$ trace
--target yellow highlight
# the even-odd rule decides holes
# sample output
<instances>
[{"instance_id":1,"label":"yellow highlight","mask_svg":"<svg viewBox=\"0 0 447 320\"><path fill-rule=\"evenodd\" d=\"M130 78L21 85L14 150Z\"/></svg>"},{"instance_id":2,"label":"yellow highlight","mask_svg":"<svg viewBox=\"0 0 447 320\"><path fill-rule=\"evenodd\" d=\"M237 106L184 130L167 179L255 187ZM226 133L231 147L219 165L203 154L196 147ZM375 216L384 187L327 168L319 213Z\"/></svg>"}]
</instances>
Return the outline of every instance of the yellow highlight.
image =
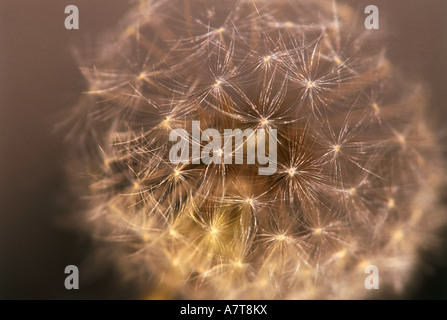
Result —
<instances>
[{"instance_id":1,"label":"yellow highlight","mask_svg":"<svg viewBox=\"0 0 447 320\"><path fill-rule=\"evenodd\" d=\"M360 262L358 266L359 266L359 269L363 272L367 266L371 265L371 262L367 260L364 260Z\"/></svg>"},{"instance_id":2,"label":"yellow highlight","mask_svg":"<svg viewBox=\"0 0 447 320\"><path fill-rule=\"evenodd\" d=\"M338 258L340 259L345 257L347 252L345 249L342 250L336 253L337 258Z\"/></svg>"},{"instance_id":3,"label":"yellow highlight","mask_svg":"<svg viewBox=\"0 0 447 320\"><path fill-rule=\"evenodd\" d=\"M142 240L145 242L149 241L151 239L149 234L148 233L144 233L142 236Z\"/></svg>"},{"instance_id":4,"label":"yellow highlight","mask_svg":"<svg viewBox=\"0 0 447 320\"><path fill-rule=\"evenodd\" d=\"M178 234L175 230L171 229L170 228L169 234L170 236L175 238L179 235Z\"/></svg>"},{"instance_id":5,"label":"yellow highlight","mask_svg":"<svg viewBox=\"0 0 447 320\"><path fill-rule=\"evenodd\" d=\"M280 241L284 241L285 240L285 236L281 234L282 235L278 235L276 238L276 240Z\"/></svg>"},{"instance_id":6,"label":"yellow highlight","mask_svg":"<svg viewBox=\"0 0 447 320\"><path fill-rule=\"evenodd\" d=\"M395 206L395 200L392 198L391 197L388 201L388 207L390 208L394 208Z\"/></svg>"},{"instance_id":7,"label":"yellow highlight","mask_svg":"<svg viewBox=\"0 0 447 320\"><path fill-rule=\"evenodd\" d=\"M239 260L235 262L234 265L238 268L243 268L243 263Z\"/></svg>"},{"instance_id":8,"label":"yellow highlight","mask_svg":"<svg viewBox=\"0 0 447 320\"><path fill-rule=\"evenodd\" d=\"M133 35L136 31L135 27L133 26L129 26L125 31L126 35L131 36L129 35Z\"/></svg>"},{"instance_id":9,"label":"yellow highlight","mask_svg":"<svg viewBox=\"0 0 447 320\"><path fill-rule=\"evenodd\" d=\"M393 235L393 239L397 241L402 241L404 237L404 235L403 231L399 229L400 230L396 230Z\"/></svg>"}]
</instances>

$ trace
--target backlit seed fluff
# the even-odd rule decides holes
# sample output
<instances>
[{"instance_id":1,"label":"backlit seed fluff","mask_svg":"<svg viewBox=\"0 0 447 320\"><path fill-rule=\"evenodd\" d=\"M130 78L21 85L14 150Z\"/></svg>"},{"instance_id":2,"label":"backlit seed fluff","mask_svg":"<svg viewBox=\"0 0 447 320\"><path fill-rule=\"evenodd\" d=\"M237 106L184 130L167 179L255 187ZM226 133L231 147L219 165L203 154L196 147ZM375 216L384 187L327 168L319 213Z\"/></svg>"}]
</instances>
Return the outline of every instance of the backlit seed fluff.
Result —
<instances>
[{"instance_id":1,"label":"backlit seed fluff","mask_svg":"<svg viewBox=\"0 0 447 320\"><path fill-rule=\"evenodd\" d=\"M371 294L364 286L366 265L376 265L379 271L380 292L402 293L418 263L418 249L432 245L435 228L445 221L437 200L437 192L444 175L436 141L424 118L426 103L422 87L407 80L386 58L386 53L372 31L364 29L361 15L336 1L279 0L140 0L108 35L95 56L81 58L82 70L89 87L72 113L74 120L72 135L81 144L80 164L89 187L84 190L88 203L82 218L93 236L110 243L107 256L119 267L124 278L130 278L147 286L145 298L305 299L320 298L363 298ZM258 175L259 164L214 164L172 163L169 158L171 130L182 128L190 133L192 121L200 121L201 131L211 127L222 133L227 129L277 130L278 142L276 172L271 175Z\"/></svg>"}]
</instances>

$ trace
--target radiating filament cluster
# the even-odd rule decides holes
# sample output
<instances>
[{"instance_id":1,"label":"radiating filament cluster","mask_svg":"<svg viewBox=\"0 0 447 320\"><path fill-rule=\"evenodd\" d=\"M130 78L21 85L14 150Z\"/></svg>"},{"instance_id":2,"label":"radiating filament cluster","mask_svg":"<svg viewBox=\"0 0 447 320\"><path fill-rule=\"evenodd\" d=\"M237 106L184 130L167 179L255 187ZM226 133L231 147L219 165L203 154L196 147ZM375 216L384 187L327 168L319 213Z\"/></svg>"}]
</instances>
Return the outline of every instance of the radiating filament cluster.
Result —
<instances>
[{"instance_id":1,"label":"radiating filament cluster","mask_svg":"<svg viewBox=\"0 0 447 320\"><path fill-rule=\"evenodd\" d=\"M90 86L74 113L78 138L84 145L84 166L88 175L88 209L86 215L92 233L114 243L110 255L126 276L144 282L150 279L147 292L160 290L160 298L184 297L189 298L360 298L370 293L364 287L364 261L379 267L382 287L393 291L403 287L417 259L417 248L428 241L433 222L438 220L435 194L442 176L434 139L424 120L424 102L422 90L393 69L372 33L355 23L357 12L334 1L278 0L142 0L128 14L95 56L84 59L82 70ZM204 164L193 159L184 165L169 162L170 131L183 128L190 133L192 121L199 121L201 132L211 127L223 133L225 129L265 129L267 137L273 128L278 134L276 173L268 176L258 175L258 166L228 162ZM250 147L247 140L242 147L246 150ZM204 141L191 141L202 146Z\"/></svg>"}]
</instances>

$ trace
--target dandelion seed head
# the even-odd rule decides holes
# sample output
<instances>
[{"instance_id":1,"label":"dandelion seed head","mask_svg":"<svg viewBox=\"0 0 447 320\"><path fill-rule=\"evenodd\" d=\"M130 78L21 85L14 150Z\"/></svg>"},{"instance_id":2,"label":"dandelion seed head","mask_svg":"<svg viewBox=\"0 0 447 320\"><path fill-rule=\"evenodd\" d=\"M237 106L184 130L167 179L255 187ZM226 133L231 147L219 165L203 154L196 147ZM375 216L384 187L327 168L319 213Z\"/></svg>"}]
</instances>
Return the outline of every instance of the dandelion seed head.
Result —
<instances>
[{"instance_id":1,"label":"dandelion seed head","mask_svg":"<svg viewBox=\"0 0 447 320\"><path fill-rule=\"evenodd\" d=\"M229 299L323 298L362 298L368 294L357 280L367 266L374 263L381 271L381 282L392 289L399 279L406 278L417 261L416 249L429 243L427 234L433 235L434 226L445 221L437 196L445 176L438 146L423 113L427 105L423 88L402 77L385 57L385 48L375 45L377 34L366 31L355 19L356 11L338 1L236 0L142 0L123 19L122 25L105 38L116 40L98 45L98 54L81 61L89 88L73 111L73 140L80 145L81 174L88 185L83 225L88 224L94 238L110 240L111 256L125 277L131 277L145 285L148 273L176 297ZM274 162L278 170L272 175L259 175L259 141L266 142L265 157L271 156L269 136L273 127L277 132L277 147ZM264 139L243 137L242 148L235 149L236 137L229 144L223 135L227 129L265 131ZM181 163L170 163L172 147L183 145ZM212 145L212 161L206 164L201 157ZM183 133L179 142L171 141L170 134L175 129ZM206 129L215 129L212 141L203 135ZM407 257L398 265L386 263L402 256ZM254 145L255 163L247 153Z\"/></svg>"}]
</instances>

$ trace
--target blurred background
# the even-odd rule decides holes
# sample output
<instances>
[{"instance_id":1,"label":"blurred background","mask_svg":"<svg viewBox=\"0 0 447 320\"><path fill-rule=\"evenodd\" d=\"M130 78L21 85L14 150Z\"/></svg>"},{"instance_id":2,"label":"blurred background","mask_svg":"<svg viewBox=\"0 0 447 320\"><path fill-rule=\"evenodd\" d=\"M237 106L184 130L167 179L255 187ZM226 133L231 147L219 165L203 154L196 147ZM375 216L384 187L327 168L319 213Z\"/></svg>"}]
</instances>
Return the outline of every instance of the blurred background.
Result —
<instances>
[{"instance_id":1,"label":"blurred background","mask_svg":"<svg viewBox=\"0 0 447 320\"><path fill-rule=\"evenodd\" d=\"M88 265L95 248L87 234L64 225L63 220L76 213L76 196L68 189L65 167L70 147L64 140L63 134L55 130L55 123L66 115L86 86L73 56L73 48L93 45L109 27L115 26L132 3L126 0L0 0L0 299L107 299L136 298L142 296L137 284L123 281L113 266L104 264L84 276L82 265ZM405 70L409 78L423 82L429 89L431 125L438 134L445 154L447 133L447 1L443 0L337 0L350 3L362 14L366 5L375 4L380 10L380 32L384 34L384 45L388 50L388 56L394 65ZM443 237L442 251L423 254L420 270L403 297L396 298L422 298L447 299L447 236ZM80 269L80 290L66 290L64 286L64 270L67 265L77 265ZM80 14L80 30L68 30L64 29L65 7L71 4L78 6Z\"/></svg>"}]
</instances>

